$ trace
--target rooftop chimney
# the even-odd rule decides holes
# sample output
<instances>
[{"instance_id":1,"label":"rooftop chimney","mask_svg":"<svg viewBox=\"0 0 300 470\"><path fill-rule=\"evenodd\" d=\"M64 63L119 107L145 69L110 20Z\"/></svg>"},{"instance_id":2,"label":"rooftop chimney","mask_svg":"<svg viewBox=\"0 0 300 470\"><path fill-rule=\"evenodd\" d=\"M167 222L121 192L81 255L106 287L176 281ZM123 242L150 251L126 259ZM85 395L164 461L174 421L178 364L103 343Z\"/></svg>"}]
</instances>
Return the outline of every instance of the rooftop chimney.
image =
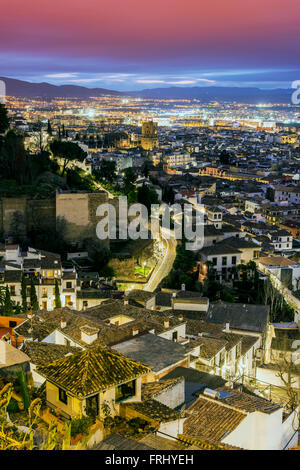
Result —
<instances>
[{"instance_id":1,"label":"rooftop chimney","mask_svg":"<svg viewBox=\"0 0 300 470\"><path fill-rule=\"evenodd\" d=\"M80 328L81 332L81 340L87 344L91 344L98 338L98 334L99 330L98 328L91 327L87 325L85 325Z\"/></svg>"},{"instance_id":2,"label":"rooftop chimney","mask_svg":"<svg viewBox=\"0 0 300 470\"><path fill-rule=\"evenodd\" d=\"M139 332L139 330L137 326L134 326L132 329L132 335L134 336L138 334Z\"/></svg>"},{"instance_id":3,"label":"rooftop chimney","mask_svg":"<svg viewBox=\"0 0 300 470\"><path fill-rule=\"evenodd\" d=\"M183 321L183 316L181 313L178 317L179 320L182 321Z\"/></svg>"},{"instance_id":4,"label":"rooftop chimney","mask_svg":"<svg viewBox=\"0 0 300 470\"><path fill-rule=\"evenodd\" d=\"M4 341L0 339L0 364L6 364L6 345Z\"/></svg>"},{"instance_id":5,"label":"rooftop chimney","mask_svg":"<svg viewBox=\"0 0 300 470\"><path fill-rule=\"evenodd\" d=\"M165 329L169 328L169 325L170 323L168 318L165 318L164 321L164 328L167 328Z\"/></svg>"},{"instance_id":6,"label":"rooftop chimney","mask_svg":"<svg viewBox=\"0 0 300 470\"><path fill-rule=\"evenodd\" d=\"M60 322L60 326L62 330L63 329L67 326L66 319L63 317L62 317Z\"/></svg>"},{"instance_id":7,"label":"rooftop chimney","mask_svg":"<svg viewBox=\"0 0 300 470\"><path fill-rule=\"evenodd\" d=\"M225 331L228 332L230 331L230 321L228 320L226 320L225 327Z\"/></svg>"}]
</instances>

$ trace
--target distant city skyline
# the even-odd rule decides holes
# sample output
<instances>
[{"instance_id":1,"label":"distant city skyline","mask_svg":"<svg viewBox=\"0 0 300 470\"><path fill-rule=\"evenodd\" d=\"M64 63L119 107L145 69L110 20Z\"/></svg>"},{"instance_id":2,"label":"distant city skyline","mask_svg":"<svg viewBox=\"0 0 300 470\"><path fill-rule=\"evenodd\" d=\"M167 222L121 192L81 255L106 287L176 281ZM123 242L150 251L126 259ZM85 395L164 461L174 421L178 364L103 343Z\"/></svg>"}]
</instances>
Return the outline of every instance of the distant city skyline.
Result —
<instances>
[{"instance_id":1,"label":"distant city skyline","mask_svg":"<svg viewBox=\"0 0 300 470\"><path fill-rule=\"evenodd\" d=\"M300 68L298 56L299 30L298 22L300 7L298 0L243 0L212 1L203 3L198 0L152 0L150 4L136 0L112 0L106 3L93 0L70 0L46 2L13 0L1 6L0 54L0 75L35 82L48 82L54 84L75 84L90 87L100 87L123 91L140 90L146 88L177 86L253 86L263 88L287 88L300 77Z\"/></svg>"}]
</instances>

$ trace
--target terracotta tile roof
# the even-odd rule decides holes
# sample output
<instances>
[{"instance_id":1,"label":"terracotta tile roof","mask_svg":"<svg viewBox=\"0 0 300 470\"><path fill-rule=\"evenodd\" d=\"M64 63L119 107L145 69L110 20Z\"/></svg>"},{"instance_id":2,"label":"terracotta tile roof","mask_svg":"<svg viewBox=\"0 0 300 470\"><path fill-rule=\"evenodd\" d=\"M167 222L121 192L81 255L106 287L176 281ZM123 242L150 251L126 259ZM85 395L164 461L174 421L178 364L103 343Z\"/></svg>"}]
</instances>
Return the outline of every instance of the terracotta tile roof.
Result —
<instances>
[{"instance_id":1,"label":"terracotta tile roof","mask_svg":"<svg viewBox=\"0 0 300 470\"><path fill-rule=\"evenodd\" d=\"M157 450L187 450L190 445L185 443L178 440L173 440L163 437L159 435L151 434L149 434L142 438L140 442L141 442Z\"/></svg>"},{"instance_id":2,"label":"terracotta tile roof","mask_svg":"<svg viewBox=\"0 0 300 470\"><path fill-rule=\"evenodd\" d=\"M82 314L83 315L92 320L92 319L105 320L115 315L125 315L139 321L145 322L155 330L155 333L159 333L167 330L164 327L164 317L158 312L141 307L137 307L129 304L124 304L123 301L115 299L110 299L103 302L98 306L86 309ZM168 317L169 319L169 329L182 323L177 317L172 315Z\"/></svg>"},{"instance_id":3,"label":"terracotta tile roof","mask_svg":"<svg viewBox=\"0 0 300 470\"><path fill-rule=\"evenodd\" d=\"M246 412L234 408L230 406L224 405L221 401L213 400L200 396L196 402L186 411L187 418L184 423L183 428L183 435L205 440L220 441L237 428L242 421L246 418L247 414Z\"/></svg>"},{"instance_id":4,"label":"terracotta tile roof","mask_svg":"<svg viewBox=\"0 0 300 470\"><path fill-rule=\"evenodd\" d=\"M180 418L180 413L177 411L153 399L151 399L141 402L129 403L124 406L134 410L145 417L146 419L160 423L172 421L176 420Z\"/></svg>"},{"instance_id":5,"label":"terracotta tile roof","mask_svg":"<svg viewBox=\"0 0 300 470\"><path fill-rule=\"evenodd\" d=\"M5 353L5 363L0 363L0 369L23 363L29 362L29 358L25 353L18 349L17 349L4 340L0 340L0 348L3 353Z\"/></svg>"},{"instance_id":6,"label":"terracotta tile roof","mask_svg":"<svg viewBox=\"0 0 300 470\"><path fill-rule=\"evenodd\" d=\"M172 379L164 380L157 382L152 382L146 383L142 385L142 400L146 400L150 398L154 398L158 395L163 391L167 389L172 387L174 385L183 380L183 377L178 377Z\"/></svg>"},{"instance_id":7,"label":"terracotta tile roof","mask_svg":"<svg viewBox=\"0 0 300 470\"><path fill-rule=\"evenodd\" d=\"M129 450L133 451L140 450L152 450L154 449L140 441L137 441L131 438L125 437L119 434L111 434L99 443L94 445L90 450L115 450L120 451Z\"/></svg>"},{"instance_id":8,"label":"terracotta tile roof","mask_svg":"<svg viewBox=\"0 0 300 470\"><path fill-rule=\"evenodd\" d=\"M223 341L225 345L227 351L231 349L241 341L242 341L243 336L238 334L232 333L228 333L224 331L225 325L217 324L213 323L209 323L205 321L197 320L186 319L187 325L187 334L193 336L200 334L204 335L200 338L207 339L215 339ZM198 336L196 340L198 343ZM209 344L207 341L207 348ZM224 321L226 321L226 316Z\"/></svg>"},{"instance_id":9,"label":"terracotta tile roof","mask_svg":"<svg viewBox=\"0 0 300 470\"><path fill-rule=\"evenodd\" d=\"M46 366L39 367L37 371L49 381L64 389L72 395L80 398L105 390L122 383L129 381L146 374L150 371L150 368L136 361L130 359L114 351L100 347L95 347L57 360Z\"/></svg>"},{"instance_id":10,"label":"terracotta tile roof","mask_svg":"<svg viewBox=\"0 0 300 470\"><path fill-rule=\"evenodd\" d=\"M258 262L266 266L273 266L288 267L297 264L296 262L289 259L283 256L269 256L267 257L262 257L258 259Z\"/></svg>"},{"instance_id":11,"label":"terracotta tile roof","mask_svg":"<svg viewBox=\"0 0 300 470\"><path fill-rule=\"evenodd\" d=\"M208 439L199 439L188 436L183 434L179 434L178 437L180 440L191 446L189 450L192 450L192 447L196 450L243 450L243 449L223 443L222 443Z\"/></svg>"},{"instance_id":12,"label":"terracotta tile roof","mask_svg":"<svg viewBox=\"0 0 300 470\"><path fill-rule=\"evenodd\" d=\"M130 291L127 296L130 300L132 299L138 301L145 301L145 302L154 297L156 295L152 292L151 292L144 290L138 289L134 289Z\"/></svg>"},{"instance_id":13,"label":"terracotta tile roof","mask_svg":"<svg viewBox=\"0 0 300 470\"><path fill-rule=\"evenodd\" d=\"M194 347L198 345L200 345L200 357L201 357L208 360L212 358L227 345L227 341L224 339L219 339L203 337L200 337L195 340L190 341L188 345L189 346Z\"/></svg>"},{"instance_id":14,"label":"terracotta tile roof","mask_svg":"<svg viewBox=\"0 0 300 470\"><path fill-rule=\"evenodd\" d=\"M257 411L265 413L270 414L280 409L280 405L279 405L261 397L243 392L241 392L236 389L232 389L228 390L226 387L217 390L223 390L227 392L229 396L220 399L221 402L239 409L249 413Z\"/></svg>"},{"instance_id":15,"label":"terracotta tile roof","mask_svg":"<svg viewBox=\"0 0 300 470\"><path fill-rule=\"evenodd\" d=\"M251 348L258 340L258 338L254 336L244 335L246 336L242 336L242 340L241 355L243 355L247 353Z\"/></svg>"},{"instance_id":16,"label":"terracotta tile roof","mask_svg":"<svg viewBox=\"0 0 300 470\"><path fill-rule=\"evenodd\" d=\"M105 318L120 314L117 309L102 318L94 313L85 314L85 312L79 312L71 310L67 308L62 308L47 312L37 311L32 320L27 320L15 328L15 334L29 338L38 339L40 342L56 329L60 330L68 338L84 347L91 347L81 339L81 327L99 328L98 337L92 344L93 348L95 345L110 346L133 338L132 331L133 326L137 327L140 334L146 333L153 329L159 330L163 329L163 318L165 317L160 316L160 323L153 322L152 319L147 317L147 310L142 308L136 309L146 312L146 319L141 315L137 315L137 320L134 316L132 321L118 326L106 323ZM60 323L63 316L66 321L66 327L61 329Z\"/></svg>"},{"instance_id":17,"label":"terracotta tile roof","mask_svg":"<svg viewBox=\"0 0 300 470\"><path fill-rule=\"evenodd\" d=\"M72 354L80 351L79 348L64 345L33 341L27 341L23 344L22 351L30 357L30 362L37 365L45 365L50 363L71 353Z\"/></svg>"}]
</instances>

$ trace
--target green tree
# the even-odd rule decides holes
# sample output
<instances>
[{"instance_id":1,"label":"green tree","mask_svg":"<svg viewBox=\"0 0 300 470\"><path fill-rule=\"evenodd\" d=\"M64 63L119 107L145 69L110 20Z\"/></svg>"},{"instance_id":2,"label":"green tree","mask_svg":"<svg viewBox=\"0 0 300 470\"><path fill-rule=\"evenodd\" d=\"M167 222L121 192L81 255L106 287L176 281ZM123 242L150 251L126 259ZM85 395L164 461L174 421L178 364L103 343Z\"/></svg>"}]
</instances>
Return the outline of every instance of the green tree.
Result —
<instances>
[{"instance_id":1,"label":"green tree","mask_svg":"<svg viewBox=\"0 0 300 470\"><path fill-rule=\"evenodd\" d=\"M0 306L3 307L5 302L5 298L6 290L5 286L0 286Z\"/></svg>"},{"instance_id":2,"label":"green tree","mask_svg":"<svg viewBox=\"0 0 300 470\"><path fill-rule=\"evenodd\" d=\"M47 128L47 132L49 136L52 136L52 128L50 120L48 120Z\"/></svg>"},{"instance_id":3,"label":"green tree","mask_svg":"<svg viewBox=\"0 0 300 470\"><path fill-rule=\"evenodd\" d=\"M6 132L9 127L9 123L10 123L7 110L4 104L0 103L0 134L4 134Z\"/></svg>"},{"instance_id":4,"label":"green tree","mask_svg":"<svg viewBox=\"0 0 300 470\"><path fill-rule=\"evenodd\" d=\"M142 166L141 171L145 178L148 178L150 169L151 167L151 161L150 163L149 159L145 159L145 160Z\"/></svg>"},{"instance_id":5,"label":"green tree","mask_svg":"<svg viewBox=\"0 0 300 470\"><path fill-rule=\"evenodd\" d=\"M149 188L147 185L143 184L142 186L138 188L137 195L138 202L146 206L149 212L151 208L152 203L153 204L159 204L159 202L158 197L156 192L153 188Z\"/></svg>"},{"instance_id":6,"label":"green tree","mask_svg":"<svg viewBox=\"0 0 300 470\"><path fill-rule=\"evenodd\" d=\"M27 293L26 280L24 274L22 274L21 283L21 288L22 306L22 310L24 314L27 310Z\"/></svg>"},{"instance_id":7,"label":"green tree","mask_svg":"<svg viewBox=\"0 0 300 470\"><path fill-rule=\"evenodd\" d=\"M55 304L56 308L61 308L61 301L59 289L58 282L57 278L55 281Z\"/></svg>"},{"instance_id":8,"label":"green tree","mask_svg":"<svg viewBox=\"0 0 300 470\"><path fill-rule=\"evenodd\" d=\"M63 162L62 166L61 175L63 176L70 162L77 162L75 161L83 162L87 156L86 152L83 151L80 146L75 143L71 142L67 142L58 140L54 140L50 145L50 148L54 156L61 158Z\"/></svg>"},{"instance_id":9,"label":"green tree","mask_svg":"<svg viewBox=\"0 0 300 470\"><path fill-rule=\"evenodd\" d=\"M100 276L105 278L106 279L111 280L114 276L115 278L115 273L113 268L111 266L107 265L100 270Z\"/></svg>"},{"instance_id":10,"label":"green tree","mask_svg":"<svg viewBox=\"0 0 300 470\"><path fill-rule=\"evenodd\" d=\"M33 279L31 279L30 288L30 300L31 308L34 310L38 310L39 308L39 306L36 291Z\"/></svg>"},{"instance_id":11,"label":"green tree","mask_svg":"<svg viewBox=\"0 0 300 470\"><path fill-rule=\"evenodd\" d=\"M13 311L13 304L11 298L10 292L8 286L6 285L5 293L4 308L4 312L6 316L8 316L12 315Z\"/></svg>"},{"instance_id":12,"label":"green tree","mask_svg":"<svg viewBox=\"0 0 300 470\"><path fill-rule=\"evenodd\" d=\"M23 137L17 134L12 130L9 130L4 138L0 154L0 170L1 174L4 178L17 180L21 185L24 181L26 170L26 150L25 152Z\"/></svg>"},{"instance_id":13,"label":"green tree","mask_svg":"<svg viewBox=\"0 0 300 470\"><path fill-rule=\"evenodd\" d=\"M102 160L100 164L100 168L99 170L94 172L95 177L100 180L104 180L108 182L113 182L116 178L116 164L114 161L110 161Z\"/></svg>"},{"instance_id":14,"label":"green tree","mask_svg":"<svg viewBox=\"0 0 300 470\"><path fill-rule=\"evenodd\" d=\"M136 173L133 169L132 167L127 167L129 168L126 168L123 179L124 187L126 195L127 194L134 190L137 177Z\"/></svg>"}]
</instances>

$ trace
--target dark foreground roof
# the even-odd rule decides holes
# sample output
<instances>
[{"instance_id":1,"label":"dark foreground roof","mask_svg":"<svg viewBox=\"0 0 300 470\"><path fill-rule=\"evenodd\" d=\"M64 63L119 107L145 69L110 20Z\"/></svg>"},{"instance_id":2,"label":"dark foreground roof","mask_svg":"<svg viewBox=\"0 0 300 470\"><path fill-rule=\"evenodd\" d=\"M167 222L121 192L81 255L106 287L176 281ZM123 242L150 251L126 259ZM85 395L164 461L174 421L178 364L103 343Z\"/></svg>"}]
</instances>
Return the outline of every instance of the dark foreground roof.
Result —
<instances>
[{"instance_id":1,"label":"dark foreground roof","mask_svg":"<svg viewBox=\"0 0 300 470\"><path fill-rule=\"evenodd\" d=\"M269 307L265 305L246 304L236 303L219 302L210 304L206 319L207 322L225 325L226 321L230 321L230 328L241 330L252 331L262 333L267 325L268 319Z\"/></svg>"},{"instance_id":2,"label":"dark foreground roof","mask_svg":"<svg viewBox=\"0 0 300 470\"><path fill-rule=\"evenodd\" d=\"M125 437L119 434L111 434L101 442L93 446L90 450L122 450L120 451L127 450L153 450L154 448L130 438Z\"/></svg>"}]
</instances>

